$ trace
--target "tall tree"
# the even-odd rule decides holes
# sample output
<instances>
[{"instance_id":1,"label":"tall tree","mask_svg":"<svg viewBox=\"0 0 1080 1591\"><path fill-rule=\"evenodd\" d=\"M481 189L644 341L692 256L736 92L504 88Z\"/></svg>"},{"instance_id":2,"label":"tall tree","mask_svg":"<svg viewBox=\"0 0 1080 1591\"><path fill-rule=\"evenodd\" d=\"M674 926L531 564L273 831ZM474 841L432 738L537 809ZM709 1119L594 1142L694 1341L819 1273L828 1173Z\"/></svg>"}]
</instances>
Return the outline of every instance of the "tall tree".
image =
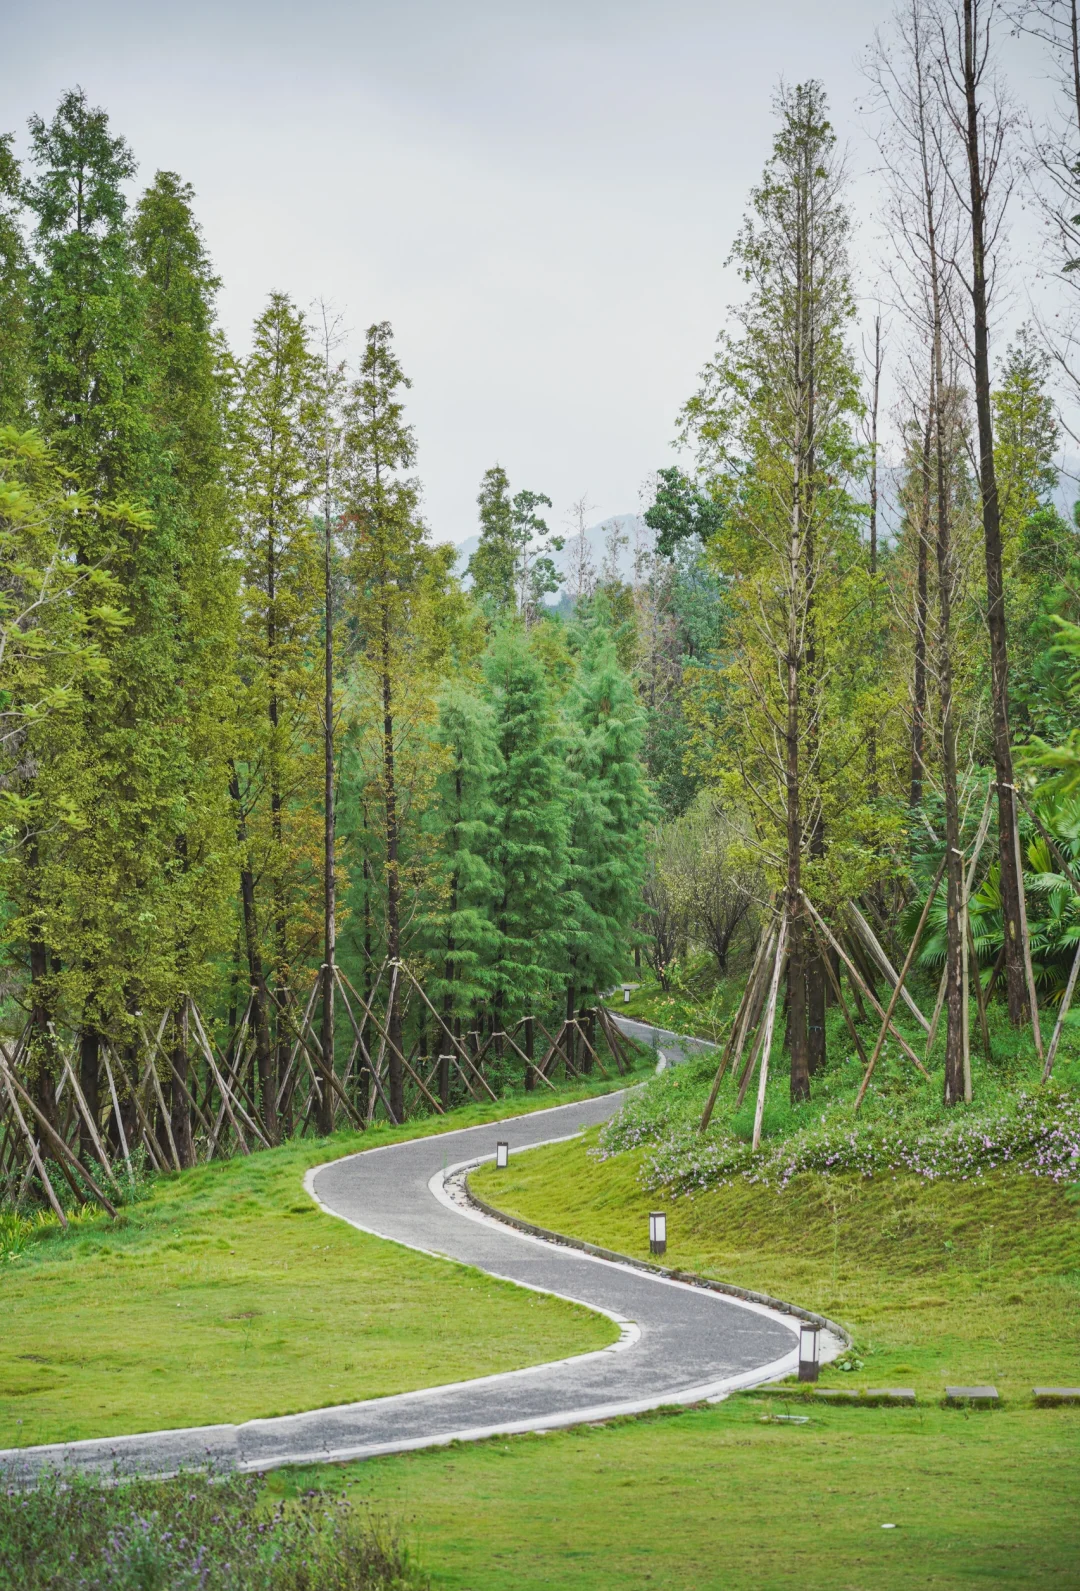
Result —
<instances>
[{"instance_id":1,"label":"tall tree","mask_svg":"<svg viewBox=\"0 0 1080 1591\"><path fill-rule=\"evenodd\" d=\"M170 857L165 857L173 901L167 932L173 948L178 999L172 1060L172 1126L181 1162L193 1163L188 1079L187 1000L209 989L214 959L223 947L232 889L233 842L227 789L237 622L237 577L224 471L223 385L218 365L213 299L218 288L193 211L194 191L173 172L160 172L137 205L132 228L133 254L141 285L146 408L154 427L157 464L150 501L157 524L168 529L174 580L168 621L173 633L173 725L169 757L173 815Z\"/></svg>"},{"instance_id":2,"label":"tall tree","mask_svg":"<svg viewBox=\"0 0 1080 1591\"><path fill-rule=\"evenodd\" d=\"M311 514L320 486L316 438L319 370L304 317L284 295L275 293L255 324L252 352L241 368L233 425L233 462L243 564L237 755L232 784L240 842L243 918L253 992L259 1078L265 1126L272 1139L278 1132L276 1103L281 1065L292 1044L290 1016L296 997L294 972L310 949L316 930L310 907L309 877L318 871L317 754L319 675L313 664L318 650L321 603L317 538ZM277 1046L270 1045L269 1005L277 1006ZM264 959L273 966L274 997L268 998Z\"/></svg>"},{"instance_id":3,"label":"tall tree","mask_svg":"<svg viewBox=\"0 0 1080 1591\"><path fill-rule=\"evenodd\" d=\"M21 175L19 165L12 152L13 135L0 135L0 425L22 426L29 417L30 387L30 367L29 264L25 243L18 219L21 197Z\"/></svg>"},{"instance_id":4,"label":"tall tree","mask_svg":"<svg viewBox=\"0 0 1080 1591\"><path fill-rule=\"evenodd\" d=\"M824 970L808 936L802 893L805 860L821 873L826 845L821 788L826 755L823 692L831 662L828 605L852 530L852 506L844 486L853 464L851 427L859 408L858 385L845 337L853 311L847 256L849 221L842 194L844 180L822 86L814 81L779 93L780 126L762 182L751 194L750 210L731 257L749 288L737 336L723 336L702 388L684 409L684 428L697 439L702 466L715 477L711 496L725 507L709 548L735 576L730 584L742 720L733 724L744 778L763 833L780 821L784 903L789 922L788 978L792 1100L809 1094L811 1068L823 1059Z\"/></svg>"},{"instance_id":5,"label":"tall tree","mask_svg":"<svg viewBox=\"0 0 1080 1591\"><path fill-rule=\"evenodd\" d=\"M936 0L940 8L934 18L939 55L935 68L937 89L954 142L953 187L966 206L970 267L964 281L970 301L971 353L982 507L991 674L991 706L997 797L1001 904L1005 929L1006 983L1010 1020L1019 1027L1025 1018L1027 999L1016 838L1016 811L1009 715L1009 669L1001 514L995 460L989 338L991 306L997 255L1011 186L1008 147L1013 119L995 71L995 25L1001 10L997 0Z\"/></svg>"},{"instance_id":6,"label":"tall tree","mask_svg":"<svg viewBox=\"0 0 1080 1591\"><path fill-rule=\"evenodd\" d=\"M401 813L399 803L397 763L400 706L405 695L408 652L419 639L426 576L430 575L430 559L419 514L417 481L409 475L416 457L415 436L404 418L403 392L410 386L396 358L390 324L384 322L370 326L358 375L350 391L343 441L347 512L352 538L350 569L361 666L375 684L381 715L379 785L382 825L386 950L392 969L388 1011L390 1106L398 1121L404 1117L404 1080L400 1054L402 1047L401 981L395 972L402 953Z\"/></svg>"}]
</instances>

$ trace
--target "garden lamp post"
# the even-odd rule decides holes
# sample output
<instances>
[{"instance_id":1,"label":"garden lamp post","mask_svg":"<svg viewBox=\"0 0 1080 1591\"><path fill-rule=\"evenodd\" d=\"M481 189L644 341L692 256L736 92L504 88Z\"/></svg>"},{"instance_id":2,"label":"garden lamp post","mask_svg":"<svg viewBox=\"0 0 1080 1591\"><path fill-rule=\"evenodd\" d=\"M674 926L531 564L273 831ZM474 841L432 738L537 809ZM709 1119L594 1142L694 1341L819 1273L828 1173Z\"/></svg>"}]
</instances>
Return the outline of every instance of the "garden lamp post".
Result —
<instances>
[{"instance_id":1,"label":"garden lamp post","mask_svg":"<svg viewBox=\"0 0 1080 1591\"><path fill-rule=\"evenodd\" d=\"M654 1255L663 1255L666 1251L666 1214L662 1212L651 1212L649 1216L649 1231L650 1253Z\"/></svg>"},{"instance_id":2,"label":"garden lamp post","mask_svg":"<svg viewBox=\"0 0 1080 1591\"><path fill-rule=\"evenodd\" d=\"M800 1327L798 1378L800 1382L806 1381L810 1382L818 1380L820 1356L820 1327L811 1321L802 1321Z\"/></svg>"},{"instance_id":3,"label":"garden lamp post","mask_svg":"<svg viewBox=\"0 0 1080 1591\"><path fill-rule=\"evenodd\" d=\"M499 1169L505 1169L508 1165L508 1159L509 1147L507 1142L502 1141L497 1143L496 1150L496 1167Z\"/></svg>"}]
</instances>

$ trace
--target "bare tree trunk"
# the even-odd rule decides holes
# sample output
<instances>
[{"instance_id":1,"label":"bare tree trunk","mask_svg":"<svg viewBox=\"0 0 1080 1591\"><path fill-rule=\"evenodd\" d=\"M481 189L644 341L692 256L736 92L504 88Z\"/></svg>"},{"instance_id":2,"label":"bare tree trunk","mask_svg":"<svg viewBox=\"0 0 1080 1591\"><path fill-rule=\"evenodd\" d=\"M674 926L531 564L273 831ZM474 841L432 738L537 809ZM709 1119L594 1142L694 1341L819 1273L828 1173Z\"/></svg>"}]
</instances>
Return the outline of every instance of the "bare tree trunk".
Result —
<instances>
[{"instance_id":1,"label":"bare tree trunk","mask_svg":"<svg viewBox=\"0 0 1080 1591\"><path fill-rule=\"evenodd\" d=\"M324 856L324 921L322 1019L322 1053L328 1067L333 1068L335 1053L335 1027L336 889L335 866L334 634L331 508L328 477L324 501ZM334 1130L335 1100L331 1087L323 1087L319 1110L319 1131L325 1136Z\"/></svg>"},{"instance_id":2,"label":"bare tree trunk","mask_svg":"<svg viewBox=\"0 0 1080 1591\"><path fill-rule=\"evenodd\" d=\"M242 912L252 997L257 1067L260 1085L264 1133L272 1144L278 1142L279 1128L277 1110L277 1076L276 1055L272 1044L268 1016L269 998L265 979L258 934L254 881L247 850L246 823L241 803L238 775L234 765L231 771L230 790L237 813L237 836L241 859L240 875Z\"/></svg>"},{"instance_id":3,"label":"bare tree trunk","mask_svg":"<svg viewBox=\"0 0 1080 1591\"><path fill-rule=\"evenodd\" d=\"M963 0L962 76L965 116L964 128L969 182L972 260L971 291L974 343L974 383L987 589L987 618L990 644L993 745L997 789L1001 905L1005 931L1007 996L1010 1021L1022 1027L1027 1015L1026 977L1020 919L1020 894L1013 836L1015 820L1011 747L1008 714L1008 661L1000 514L994 455L988 336L988 299L986 265L987 159L978 90L986 62L986 23L979 17L979 0ZM992 125L989 135L992 140L1000 128Z\"/></svg>"},{"instance_id":4,"label":"bare tree trunk","mask_svg":"<svg viewBox=\"0 0 1080 1591\"><path fill-rule=\"evenodd\" d=\"M922 803L925 778L925 745L927 702L927 658L928 588L931 501L931 444L934 418L929 412L923 435L922 458L922 496L918 529L916 584L910 796L910 805L913 809Z\"/></svg>"},{"instance_id":5,"label":"bare tree trunk","mask_svg":"<svg viewBox=\"0 0 1080 1591\"><path fill-rule=\"evenodd\" d=\"M390 655L389 615L384 610L382 622L382 674L384 792L385 810L387 914L387 954L391 964L398 962L401 954L400 916L399 836L396 791L394 733ZM391 1111L398 1121L404 1120L404 1077L399 1053L402 1048L402 1023L398 979L392 979L386 1026L390 1042L388 1061Z\"/></svg>"}]
</instances>

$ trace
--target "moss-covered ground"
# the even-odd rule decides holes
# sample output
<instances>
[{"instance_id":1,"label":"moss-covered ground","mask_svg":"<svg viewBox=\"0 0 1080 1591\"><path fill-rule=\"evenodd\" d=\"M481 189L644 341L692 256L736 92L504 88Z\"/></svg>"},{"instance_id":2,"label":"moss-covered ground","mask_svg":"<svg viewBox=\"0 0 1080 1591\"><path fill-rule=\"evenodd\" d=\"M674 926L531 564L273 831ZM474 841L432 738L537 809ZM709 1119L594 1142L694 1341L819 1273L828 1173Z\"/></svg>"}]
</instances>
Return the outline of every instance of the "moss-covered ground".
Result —
<instances>
[{"instance_id":1,"label":"moss-covered ground","mask_svg":"<svg viewBox=\"0 0 1080 1591\"><path fill-rule=\"evenodd\" d=\"M143 1200L124 1208L115 1224L96 1214L74 1223L68 1235L47 1224L0 1267L0 1447L267 1416L403 1391L522 1366L605 1345L615 1336L611 1323L593 1313L368 1236L319 1211L301 1186L309 1166L422 1131L449 1130L552 1103L548 1093L465 1109L420 1124L290 1143L282 1148L155 1179Z\"/></svg>"}]
</instances>

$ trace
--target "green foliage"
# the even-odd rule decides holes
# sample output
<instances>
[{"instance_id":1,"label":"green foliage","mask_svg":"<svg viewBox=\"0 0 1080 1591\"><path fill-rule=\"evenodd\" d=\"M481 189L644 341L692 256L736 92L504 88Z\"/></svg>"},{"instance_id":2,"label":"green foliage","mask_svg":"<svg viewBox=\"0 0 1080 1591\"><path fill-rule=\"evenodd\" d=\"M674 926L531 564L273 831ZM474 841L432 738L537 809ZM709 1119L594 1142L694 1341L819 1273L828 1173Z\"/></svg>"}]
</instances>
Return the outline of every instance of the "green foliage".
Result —
<instances>
[{"instance_id":1,"label":"green foliage","mask_svg":"<svg viewBox=\"0 0 1080 1591\"><path fill-rule=\"evenodd\" d=\"M47 1477L35 1490L0 1489L0 1588L4 1591L77 1591L91 1584L115 1591L346 1591L406 1591L429 1584L412 1566L395 1533L354 1509L343 1497L330 1506L313 1494L271 1508L262 1477L183 1475L164 1481L133 1480L119 1487L76 1475Z\"/></svg>"}]
</instances>

